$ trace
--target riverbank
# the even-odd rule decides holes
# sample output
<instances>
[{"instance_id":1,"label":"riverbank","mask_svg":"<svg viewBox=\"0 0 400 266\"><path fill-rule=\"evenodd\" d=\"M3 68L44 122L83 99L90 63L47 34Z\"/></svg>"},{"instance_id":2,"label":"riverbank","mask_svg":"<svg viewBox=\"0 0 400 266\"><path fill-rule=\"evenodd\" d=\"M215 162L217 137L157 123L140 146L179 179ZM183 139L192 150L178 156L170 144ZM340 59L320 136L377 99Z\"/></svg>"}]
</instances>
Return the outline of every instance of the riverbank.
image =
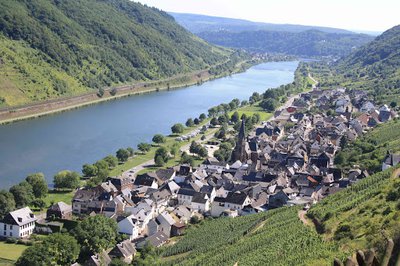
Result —
<instances>
[{"instance_id":1,"label":"riverbank","mask_svg":"<svg viewBox=\"0 0 400 266\"><path fill-rule=\"evenodd\" d=\"M142 82L134 84L105 89L102 97L98 97L98 91L95 91L81 95L74 96L66 98L56 99L34 104L0 109L0 125L7 124L19 121L31 119L76 109L108 101L115 100L126 97L148 93L182 88L195 85L199 85L205 82L224 77L245 71L251 67L263 62L258 60L245 60L237 63L233 69L216 75L211 75L208 70L203 70L190 73L177 75L167 79L156 81ZM112 95L114 90L116 95Z\"/></svg>"}]
</instances>

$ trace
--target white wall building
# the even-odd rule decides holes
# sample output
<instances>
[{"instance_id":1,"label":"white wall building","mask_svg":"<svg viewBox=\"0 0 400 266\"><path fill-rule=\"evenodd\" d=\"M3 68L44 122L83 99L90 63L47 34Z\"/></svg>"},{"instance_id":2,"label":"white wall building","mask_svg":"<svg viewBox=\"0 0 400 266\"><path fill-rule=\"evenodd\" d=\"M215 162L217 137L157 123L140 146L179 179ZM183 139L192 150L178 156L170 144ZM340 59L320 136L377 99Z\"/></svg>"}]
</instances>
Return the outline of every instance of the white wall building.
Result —
<instances>
[{"instance_id":1,"label":"white wall building","mask_svg":"<svg viewBox=\"0 0 400 266\"><path fill-rule=\"evenodd\" d=\"M4 218L0 223L0 236L8 238L12 237L15 238L26 238L30 236L34 231L35 227L35 223L37 219L29 207L24 207L26 208L19 209L9 213Z\"/></svg>"}]
</instances>

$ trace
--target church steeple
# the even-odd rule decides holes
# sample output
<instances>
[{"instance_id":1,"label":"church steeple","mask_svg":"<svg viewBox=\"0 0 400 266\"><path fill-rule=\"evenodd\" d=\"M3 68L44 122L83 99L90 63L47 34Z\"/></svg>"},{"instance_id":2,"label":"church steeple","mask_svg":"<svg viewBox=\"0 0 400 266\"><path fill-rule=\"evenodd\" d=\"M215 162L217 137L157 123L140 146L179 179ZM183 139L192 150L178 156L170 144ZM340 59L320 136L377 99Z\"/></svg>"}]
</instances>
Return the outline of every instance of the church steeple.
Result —
<instances>
[{"instance_id":1,"label":"church steeple","mask_svg":"<svg viewBox=\"0 0 400 266\"><path fill-rule=\"evenodd\" d=\"M238 137L239 140L245 139L245 119L242 119L242 121Z\"/></svg>"},{"instance_id":2,"label":"church steeple","mask_svg":"<svg viewBox=\"0 0 400 266\"><path fill-rule=\"evenodd\" d=\"M246 151L246 144L245 125L245 119L242 119L242 121L238 136L238 138L234 151L233 151L231 160L234 162L235 162L238 160L242 162L246 162L248 159L248 155Z\"/></svg>"}]
</instances>

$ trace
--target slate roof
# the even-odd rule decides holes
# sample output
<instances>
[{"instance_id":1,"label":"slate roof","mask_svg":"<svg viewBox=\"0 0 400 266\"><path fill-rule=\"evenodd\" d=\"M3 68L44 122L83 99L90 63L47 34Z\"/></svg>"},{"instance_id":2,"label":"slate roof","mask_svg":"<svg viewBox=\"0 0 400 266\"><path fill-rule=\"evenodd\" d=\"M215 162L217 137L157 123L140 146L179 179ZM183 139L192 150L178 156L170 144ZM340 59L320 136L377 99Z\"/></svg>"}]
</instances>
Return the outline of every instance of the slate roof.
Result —
<instances>
[{"instance_id":1,"label":"slate roof","mask_svg":"<svg viewBox=\"0 0 400 266\"><path fill-rule=\"evenodd\" d=\"M155 180L155 178L146 174L142 174L144 175L138 175L135 180L134 185L139 186L151 186Z\"/></svg>"},{"instance_id":2,"label":"slate roof","mask_svg":"<svg viewBox=\"0 0 400 266\"><path fill-rule=\"evenodd\" d=\"M29 207L25 207L11 212L6 215L3 220L3 223L8 224L18 225L19 226L24 225L28 223L36 221L37 219Z\"/></svg>"},{"instance_id":3,"label":"slate roof","mask_svg":"<svg viewBox=\"0 0 400 266\"><path fill-rule=\"evenodd\" d=\"M71 212L72 210L72 206L67 204L63 202L59 202L57 203L56 203L49 208L49 210L63 213L64 212Z\"/></svg>"},{"instance_id":4,"label":"slate roof","mask_svg":"<svg viewBox=\"0 0 400 266\"><path fill-rule=\"evenodd\" d=\"M243 193L237 193L229 192L225 200L228 204L229 203L240 205L243 205L247 197L247 194Z\"/></svg>"},{"instance_id":5,"label":"slate roof","mask_svg":"<svg viewBox=\"0 0 400 266\"><path fill-rule=\"evenodd\" d=\"M196 192L196 191L192 189L180 188L177 194L179 195L194 196L194 195Z\"/></svg>"}]
</instances>

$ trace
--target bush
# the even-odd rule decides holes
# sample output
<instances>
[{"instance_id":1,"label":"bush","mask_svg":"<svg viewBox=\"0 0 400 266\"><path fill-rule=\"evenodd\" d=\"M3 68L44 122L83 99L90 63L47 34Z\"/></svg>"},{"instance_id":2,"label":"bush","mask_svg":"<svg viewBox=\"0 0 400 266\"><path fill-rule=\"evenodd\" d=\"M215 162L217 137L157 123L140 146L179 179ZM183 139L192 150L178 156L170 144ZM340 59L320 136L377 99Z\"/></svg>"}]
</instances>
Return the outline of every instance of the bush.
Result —
<instances>
[{"instance_id":1,"label":"bush","mask_svg":"<svg viewBox=\"0 0 400 266\"><path fill-rule=\"evenodd\" d=\"M15 244L17 243L17 239L13 237L9 238L7 238L6 241L6 243Z\"/></svg>"}]
</instances>

